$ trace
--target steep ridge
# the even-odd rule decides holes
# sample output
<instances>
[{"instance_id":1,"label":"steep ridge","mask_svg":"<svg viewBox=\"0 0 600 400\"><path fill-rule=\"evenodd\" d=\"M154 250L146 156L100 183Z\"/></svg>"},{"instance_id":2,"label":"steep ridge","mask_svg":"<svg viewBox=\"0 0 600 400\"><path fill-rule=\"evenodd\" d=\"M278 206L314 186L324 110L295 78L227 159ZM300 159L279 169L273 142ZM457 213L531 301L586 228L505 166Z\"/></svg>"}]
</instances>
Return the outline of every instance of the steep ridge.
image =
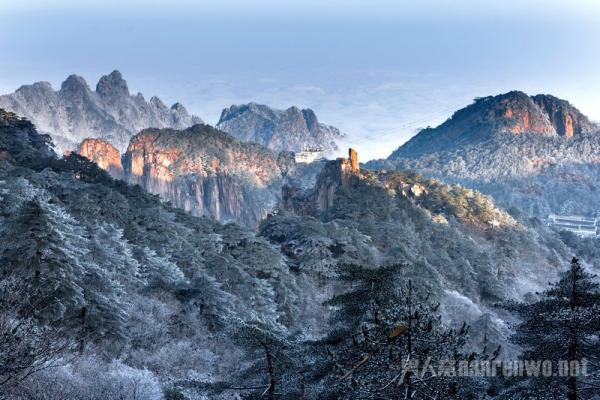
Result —
<instances>
[{"instance_id":1,"label":"steep ridge","mask_svg":"<svg viewBox=\"0 0 600 400\"><path fill-rule=\"evenodd\" d=\"M131 137L142 129L153 127L182 129L201 122L201 119L188 113L184 106L178 103L169 108L157 97L153 97L147 102L141 92L131 96L126 82L119 71L115 70L108 75L102 76L93 91L82 77L71 74L62 84L60 90L55 91L47 81L22 86L13 93L0 96L0 106L31 120L40 131L51 135L59 155L66 150L74 150L83 139L90 137L107 139L121 151L125 149Z\"/></svg>"},{"instance_id":2,"label":"steep ridge","mask_svg":"<svg viewBox=\"0 0 600 400\"><path fill-rule=\"evenodd\" d=\"M36 163L40 158L43 159L54 157L55 155L51 148L51 138L46 135L39 135L31 122L18 116L12 112L8 112L0 108L0 160L6 161Z\"/></svg>"},{"instance_id":3,"label":"steep ridge","mask_svg":"<svg viewBox=\"0 0 600 400\"><path fill-rule=\"evenodd\" d=\"M115 178L122 179L131 184L138 184L150 193L156 194L173 205L197 216L208 216L222 222L234 222L253 228L276 206L280 198L281 186L287 181L302 186L310 185L316 175L320 163L296 165L293 153L283 152L277 154L257 144L241 142L228 134L206 125L199 124L182 131L167 129L146 129L133 137L125 153L121 156L111 144L103 140L87 139L80 145L79 153L109 172Z\"/></svg>"},{"instance_id":4,"label":"steep ridge","mask_svg":"<svg viewBox=\"0 0 600 400\"><path fill-rule=\"evenodd\" d=\"M243 141L255 142L275 151L288 151L299 152L309 149L319 148L326 152L339 149L336 141L345 136L336 128L319 122L313 110L291 107L285 110L276 110L264 105L250 103L245 105L234 105L223 110L219 121L216 127Z\"/></svg>"},{"instance_id":5,"label":"steep ridge","mask_svg":"<svg viewBox=\"0 0 600 400\"><path fill-rule=\"evenodd\" d=\"M389 159L369 163L369 168L407 169L471 187L492 195L500 203L507 207L517 206L532 216L545 217L552 212L567 212L575 206L579 213L593 213L600 207L595 183L600 175L600 160L597 151L600 145L599 127L566 101L547 95L528 96L520 92L510 92L503 95L479 99L473 104L457 112L447 121L438 127L425 129L391 154Z\"/></svg>"}]
</instances>

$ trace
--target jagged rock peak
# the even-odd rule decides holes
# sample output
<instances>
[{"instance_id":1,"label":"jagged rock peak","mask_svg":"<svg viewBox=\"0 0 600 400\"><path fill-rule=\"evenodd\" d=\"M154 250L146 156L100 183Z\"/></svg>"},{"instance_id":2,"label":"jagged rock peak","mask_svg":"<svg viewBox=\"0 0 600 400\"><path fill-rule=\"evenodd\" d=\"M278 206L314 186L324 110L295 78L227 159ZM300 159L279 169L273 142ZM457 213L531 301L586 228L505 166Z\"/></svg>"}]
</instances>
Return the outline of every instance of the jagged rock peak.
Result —
<instances>
[{"instance_id":1,"label":"jagged rock peak","mask_svg":"<svg viewBox=\"0 0 600 400\"><path fill-rule=\"evenodd\" d=\"M152 96L150 100L150 103L155 107L159 109L163 109L166 110L168 109L166 105L162 102L162 100L156 96Z\"/></svg>"},{"instance_id":2,"label":"jagged rock peak","mask_svg":"<svg viewBox=\"0 0 600 400\"><path fill-rule=\"evenodd\" d=\"M357 174L359 171L359 163L358 154L356 150L352 148L349 148L349 159L352 173Z\"/></svg>"},{"instance_id":3,"label":"jagged rock peak","mask_svg":"<svg viewBox=\"0 0 600 400\"><path fill-rule=\"evenodd\" d=\"M35 91L52 92L53 90L52 84L46 81L40 81L30 85L23 85L16 90L16 93L22 93L30 91Z\"/></svg>"},{"instance_id":4,"label":"jagged rock peak","mask_svg":"<svg viewBox=\"0 0 600 400\"><path fill-rule=\"evenodd\" d=\"M251 102L244 105L234 105L223 110L217 127L244 141L250 141L258 143L276 151L289 151L300 152L310 148L318 148L324 151L338 150L336 141L344 136L337 128L320 123L314 111L309 109L302 109L292 106L284 110L273 109L267 106Z\"/></svg>"},{"instance_id":5,"label":"jagged rock peak","mask_svg":"<svg viewBox=\"0 0 600 400\"><path fill-rule=\"evenodd\" d=\"M85 79L81 76L74 74L70 74L67 78L61 85L61 91L69 92L80 91L91 91Z\"/></svg>"},{"instance_id":6,"label":"jagged rock peak","mask_svg":"<svg viewBox=\"0 0 600 400\"><path fill-rule=\"evenodd\" d=\"M187 114L187 109L181 103L177 102L178 103L174 103L171 107L171 110L177 111L178 112Z\"/></svg>"},{"instance_id":7,"label":"jagged rock peak","mask_svg":"<svg viewBox=\"0 0 600 400\"><path fill-rule=\"evenodd\" d=\"M121 73L117 70L115 70L108 75L105 75L101 77L96 86L96 91L99 95L104 96L109 96L113 95L120 96L129 96L129 90L126 82L123 78Z\"/></svg>"},{"instance_id":8,"label":"jagged rock peak","mask_svg":"<svg viewBox=\"0 0 600 400\"><path fill-rule=\"evenodd\" d=\"M101 77L96 86L96 90L92 90L81 76L71 75L62 84L60 90L56 91L45 81L23 86L14 93L0 96L0 106L25 117L32 121L40 131L51 135L58 153L77 149L81 141L88 137L105 138L121 151L125 149L131 137L141 130L152 127L182 129L202 122L201 118L189 114L185 108L177 103L171 108L166 107L156 96L147 103L141 93L131 95L128 86L121 73L117 70Z\"/></svg>"}]
</instances>

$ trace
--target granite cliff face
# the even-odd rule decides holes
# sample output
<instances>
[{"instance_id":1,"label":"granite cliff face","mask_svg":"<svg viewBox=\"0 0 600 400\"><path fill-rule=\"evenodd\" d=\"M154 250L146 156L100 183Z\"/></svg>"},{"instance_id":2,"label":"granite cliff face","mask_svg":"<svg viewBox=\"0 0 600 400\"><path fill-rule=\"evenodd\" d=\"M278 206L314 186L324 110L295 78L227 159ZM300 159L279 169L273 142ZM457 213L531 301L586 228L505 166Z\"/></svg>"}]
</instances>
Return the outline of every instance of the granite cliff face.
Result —
<instances>
[{"instance_id":1,"label":"granite cliff face","mask_svg":"<svg viewBox=\"0 0 600 400\"><path fill-rule=\"evenodd\" d=\"M101 168L107 171L112 176L117 179L123 179L123 169L121 161L121 155L118 149L106 140L100 139L86 139L80 144L77 153L94 162Z\"/></svg>"},{"instance_id":2,"label":"granite cliff face","mask_svg":"<svg viewBox=\"0 0 600 400\"><path fill-rule=\"evenodd\" d=\"M114 71L110 74L101 77L96 86L96 91L92 90L81 76L71 75L62 84L60 90L54 90L48 82L40 82L20 87L14 93L0 96L0 106L32 121L40 132L51 134L58 154L68 150L74 150L83 139L91 137L106 139L121 151L125 149L131 137L142 129L153 127L182 129L201 122L200 118L189 114L181 104L177 103L168 109L156 96L147 101L142 94L131 95L126 82L119 71Z\"/></svg>"},{"instance_id":3,"label":"granite cliff face","mask_svg":"<svg viewBox=\"0 0 600 400\"><path fill-rule=\"evenodd\" d=\"M338 150L337 141L344 135L335 127L320 123L313 110L307 109L300 110L296 107L291 107L286 110L276 110L264 105L251 103L244 105L234 105L224 110L216 127L243 141L255 142L275 151L288 151L299 152L311 148L319 148L325 151Z\"/></svg>"},{"instance_id":4,"label":"granite cliff face","mask_svg":"<svg viewBox=\"0 0 600 400\"><path fill-rule=\"evenodd\" d=\"M600 146L599 128L567 101L548 95L528 96L521 92L511 92L503 95L479 99L473 104L457 112L447 121L438 127L425 129L391 154L387 160L370 162L369 168L406 169L417 171L427 176L438 177L448 182L456 182L491 195L505 207L517 206L530 215L545 218L550 213L568 213L573 212L589 214L600 208L597 183L600 176L600 158L597 151Z\"/></svg>"},{"instance_id":5,"label":"granite cliff face","mask_svg":"<svg viewBox=\"0 0 600 400\"><path fill-rule=\"evenodd\" d=\"M197 125L182 131L166 129L161 130L147 129L133 137L123 157L123 164L126 180L133 184L139 184L148 191L195 215L206 215L223 222L235 221L250 227L256 227L259 221L271 210L278 200L278 193L282 178L282 168L278 164L276 155L256 144L243 143L226 134L206 125Z\"/></svg>"},{"instance_id":6,"label":"granite cliff face","mask_svg":"<svg viewBox=\"0 0 600 400\"><path fill-rule=\"evenodd\" d=\"M282 189L282 197L281 206L284 210L291 211L299 215L313 215L323 212L332 206L334 201L336 192L341 188L350 188L358 183L360 172L358 158L358 154L355 149L349 148L349 158L338 158L325 163L317 177L313 187L303 190L292 185L284 185Z\"/></svg>"}]
</instances>

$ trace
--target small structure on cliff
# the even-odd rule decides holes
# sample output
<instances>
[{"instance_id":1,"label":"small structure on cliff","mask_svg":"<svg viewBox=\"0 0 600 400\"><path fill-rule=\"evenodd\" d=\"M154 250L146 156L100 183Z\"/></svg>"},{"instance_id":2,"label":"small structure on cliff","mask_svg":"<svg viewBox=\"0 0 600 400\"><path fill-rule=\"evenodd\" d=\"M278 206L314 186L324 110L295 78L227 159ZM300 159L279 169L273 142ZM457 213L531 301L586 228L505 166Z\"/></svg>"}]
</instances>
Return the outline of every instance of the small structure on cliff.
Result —
<instances>
[{"instance_id":1,"label":"small structure on cliff","mask_svg":"<svg viewBox=\"0 0 600 400\"><path fill-rule=\"evenodd\" d=\"M559 215L551 214L548 218L547 225L556 229L570 231L582 238L591 237L599 237L600 216L596 215L595 217L587 217L571 215Z\"/></svg>"},{"instance_id":2,"label":"small structure on cliff","mask_svg":"<svg viewBox=\"0 0 600 400\"><path fill-rule=\"evenodd\" d=\"M319 148L309 148L295 154L295 163L310 163L316 161L325 160L324 154L324 150Z\"/></svg>"}]
</instances>

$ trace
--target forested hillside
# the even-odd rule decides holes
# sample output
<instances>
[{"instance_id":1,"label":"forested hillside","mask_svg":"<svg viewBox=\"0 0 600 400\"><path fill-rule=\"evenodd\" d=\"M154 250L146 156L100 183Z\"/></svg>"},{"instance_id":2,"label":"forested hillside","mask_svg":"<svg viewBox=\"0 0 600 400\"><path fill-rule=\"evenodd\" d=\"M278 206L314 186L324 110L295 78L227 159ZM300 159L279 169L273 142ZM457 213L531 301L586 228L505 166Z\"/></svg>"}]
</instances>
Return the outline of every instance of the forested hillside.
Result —
<instances>
[{"instance_id":1,"label":"forested hillside","mask_svg":"<svg viewBox=\"0 0 600 400\"><path fill-rule=\"evenodd\" d=\"M448 358L515 356L518 347L510 343L509 313L493 306L507 299L523 299L526 292L540 289L566 267L571 251L560 238L535 222L510 215L480 193L406 173L376 173L358 169L356 154L327 163L312 189L285 188L280 210L263 221L258 234L234 224L223 225L162 203L157 196L113 178L88 160L75 154L59 159L48 149L49 137L39 135L30 123L2 110L0 114L0 264L3 268L0 283L0 391L8 399L223 399L240 398L297 399L394 397L410 388L413 398L478 398L490 388L491 382L466 378L398 379L405 358ZM430 337L430 344L414 341L419 337Z\"/></svg>"}]
</instances>

